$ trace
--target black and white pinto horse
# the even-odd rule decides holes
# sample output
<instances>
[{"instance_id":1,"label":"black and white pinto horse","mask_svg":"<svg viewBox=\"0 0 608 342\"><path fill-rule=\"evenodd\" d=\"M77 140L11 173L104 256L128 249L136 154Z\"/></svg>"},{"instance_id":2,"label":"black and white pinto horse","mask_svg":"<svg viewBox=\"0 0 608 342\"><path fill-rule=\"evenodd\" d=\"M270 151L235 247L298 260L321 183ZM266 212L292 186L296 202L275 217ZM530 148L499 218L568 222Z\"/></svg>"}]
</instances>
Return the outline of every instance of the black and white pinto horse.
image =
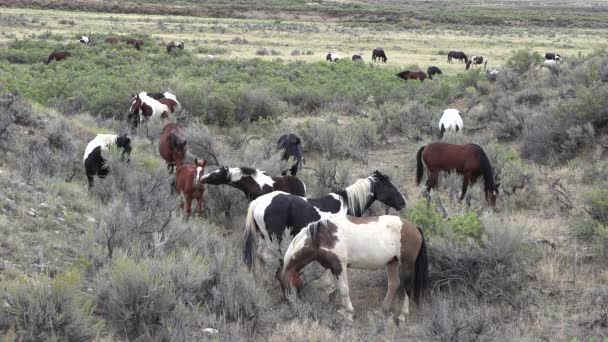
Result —
<instances>
[{"instance_id":1,"label":"black and white pinto horse","mask_svg":"<svg viewBox=\"0 0 608 342\"><path fill-rule=\"evenodd\" d=\"M276 252L270 248L269 243L274 235L280 241L286 229L291 228L291 235L294 236L310 223L325 219L347 215L360 217L371 205L376 200L397 210L405 208L406 202L404 197L391 182L389 178L376 170L371 176L359 180L345 189L332 193L320 198L306 198L277 191L261 196L250 203L247 214L244 239L244 259L250 270L254 262L254 254L259 262L266 263L269 258L268 253ZM267 243L261 243L263 239ZM259 246L259 252L255 252Z\"/></svg>"},{"instance_id":2,"label":"black and white pinto horse","mask_svg":"<svg viewBox=\"0 0 608 342\"><path fill-rule=\"evenodd\" d=\"M452 60L455 59L460 60L458 61L462 63L464 60L464 64L468 62L468 59L465 53L460 51L449 51L447 59L448 63L452 63Z\"/></svg>"},{"instance_id":3,"label":"black and white pinto horse","mask_svg":"<svg viewBox=\"0 0 608 342\"><path fill-rule=\"evenodd\" d=\"M372 55L372 61L376 62L374 61L378 60L381 61L385 63L387 62L387 57L383 49L381 48L377 48L373 50Z\"/></svg>"},{"instance_id":4,"label":"black and white pinto horse","mask_svg":"<svg viewBox=\"0 0 608 342\"><path fill-rule=\"evenodd\" d=\"M96 175L101 178L104 178L108 173L108 168L102 152L113 146L117 147L122 153L122 158L130 155L132 149L130 138L125 134L120 136L112 134L98 134L86 147L83 158L83 163L85 168L85 172L89 183L89 187L93 187L93 176Z\"/></svg>"},{"instance_id":5,"label":"black and white pinto horse","mask_svg":"<svg viewBox=\"0 0 608 342\"><path fill-rule=\"evenodd\" d=\"M466 64L466 70L470 70L469 69L471 65L476 66L484 65L483 66L484 70L486 70L488 59L487 57L483 56L472 56Z\"/></svg>"},{"instance_id":6,"label":"black and white pinto horse","mask_svg":"<svg viewBox=\"0 0 608 342\"><path fill-rule=\"evenodd\" d=\"M79 38L79 42L80 42L88 46L90 44L91 40L92 39L88 36L81 36L80 40Z\"/></svg>"},{"instance_id":7,"label":"black and white pinto horse","mask_svg":"<svg viewBox=\"0 0 608 342\"><path fill-rule=\"evenodd\" d=\"M438 67L434 66L431 66L427 69L427 73L429 77L432 81L433 77L431 76L436 75L441 75L442 73L442 72Z\"/></svg>"},{"instance_id":8,"label":"black and white pinto horse","mask_svg":"<svg viewBox=\"0 0 608 342\"><path fill-rule=\"evenodd\" d=\"M263 195L276 191L281 191L299 196L306 196L306 187L303 181L294 176L289 176L273 177L269 176L263 171L247 167L230 168L223 166L218 169L204 175L201 179L202 183L213 185L228 185L243 191L248 200L253 200Z\"/></svg>"},{"instance_id":9,"label":"black and white pinto horse","mask_svg":"<svg viewBox=\"0 0 608 342\"><path fill-rule=\"evenodd\" d=\"M560 54L556 53L546 53L545 56L545 60L552 60L557 62L561 64L563 61L563 60Z\"/></svg>"},{"instance_id":10,"label":"black and white pinto horse","mask_svg":"<svg viewBox=\"0 0 608 342\"><path fill-rule=\"evenodd\" d=\"M291 158L293 158L295 162L289 170L291 176L296 176L298 170L301 169L301 164L303 160L303 151L301 143L301 139L296 135L292 133L288 134L285 134L280 137L277 143L277 150L282 150L281 160L287 161ZM287 169L281 172L283 176L287 175Z\"/></svg>"},{"instance_id":11,"label":"black and white pinto horse","mask_svg":"<svg viewBox=\"0 0 608 342\"><path fill-rule=\"evenodd\" d=\"M337 53L329 52L326 57L326 60L330 62L335 62L339 60L340 58L340 57Z\"/></svg>"}]
</instances>

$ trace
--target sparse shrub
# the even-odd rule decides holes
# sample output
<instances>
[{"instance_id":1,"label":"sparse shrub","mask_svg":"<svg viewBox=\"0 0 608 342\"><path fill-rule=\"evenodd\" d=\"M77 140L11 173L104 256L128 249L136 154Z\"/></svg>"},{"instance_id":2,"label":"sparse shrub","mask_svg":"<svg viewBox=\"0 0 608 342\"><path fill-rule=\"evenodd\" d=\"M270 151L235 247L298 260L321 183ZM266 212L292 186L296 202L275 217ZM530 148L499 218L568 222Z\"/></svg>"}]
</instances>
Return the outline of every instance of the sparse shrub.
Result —
<instances>
[{"instance_id":1,"label":"sparse shrub","mask_svg":"<svg viewBox=\"0 0 608 342\"><path fill-rule=\"evenodd\" d=\"M516 71L523 74L542 62L543 58L538 52L527 49L523 49L514 52L509 58L506 63L507 67Z\"/></svg>"},{"instance_id":2,"label":"sparse shrub","mask_svg":"<svg viewBox=\"0 0 608 342\"><path fill-rule=\"evenodd\" d=\"M286 104L275 96L273 93L266 89L256 88L258 89L248 89L243 92L241 99L235 110L235 118L240 121L250 122L265 118L277 118L287 110Z\"/></svg>"},{"instance_id":3,"label":"sparse shrub","mask_svg":"<svg viewBox=\"0 0 608 342\"><path fill-rule=\"evenodd\" d=\"M289 54L292 56L300 56L301 54L300 50L296 49L295 49Z\"/></svg>"},{"instance_id":4,"label":"sparse shrub","mask_svg":"<svg viewBox=\"0 0 608 342\"><path fill-rule=\"evenodd\" d=\"M256 55L261 56L265 56L270 55L271 52L267 49L265 48L261 48L256 51Z\"/></svg>"}]
</instances>

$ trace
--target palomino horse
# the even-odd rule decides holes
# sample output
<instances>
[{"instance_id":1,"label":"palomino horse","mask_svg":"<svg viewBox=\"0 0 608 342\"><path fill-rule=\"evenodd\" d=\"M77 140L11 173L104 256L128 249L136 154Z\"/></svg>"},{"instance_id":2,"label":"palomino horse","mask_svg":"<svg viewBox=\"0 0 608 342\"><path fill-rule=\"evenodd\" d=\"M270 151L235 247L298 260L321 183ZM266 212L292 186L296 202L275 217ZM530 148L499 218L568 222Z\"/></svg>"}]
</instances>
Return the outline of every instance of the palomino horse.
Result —
<instances>
[{"instance_id":1,"label":"palomino horse","mask_svg":"<svg viewBox=\"0 0 608 342\"><path fill-rule=\"evenodd\" d=\"M428 285L428 262L426 245L422 230L399 216L385 216L359 218L347 216L314 222L297 234L291 242L285 254L284 264L278 273L280 283L285 295L295 289L299 292L303 285L299 271L309 263L316 261L333 274L347 317L351 320L354 309L350 299L347 268L375 270L385 266L387 272L388 288L382 304L382 310L388 313L398 288L402 290L405 296L399 319L402 323L409 314L409 295L418 304Z\"/></svg>"},{"instance_id":2,"label":"palomino horse","mask_svg":"<svg viewBox=\"0 0 608 342\"><path fill-rule=\"evenodd\" d=\"M148 95L148 93L143 92L133 97L132 103L129 110L128 120L131 121L133 127L137 127L140 121L147 122L150 118L159 116L163 120L168 118L169 113L173 113L180 109L180 103L176 100L174 95L166 92L162 93L165 97L160 98L158 100ZM172 96L171 98L163 94L168 94Z\"/></svg>"},{"instance_id":3,"label":"palomino horse","mask_svg":"<svg viewBox=\"0 0 608 342\"><path fill-rule=\"evenodd\" d=\"M183 195L183 198L181 202L180 207L184 209L188 218L191 216L191 210L192 202L195 198L197 201L197 205L196 209L199 216L203 216L203 203L204 184L201 179L203 174L206 163L205 159L201 161L195 159L193 164L184 164L177 167L176 172L175 184L177 193ZM185 208L184 205L184 198L185 200Z\"/></svg>"},{"instance_id":4,"label":"palomino horse","mask_svg":"<svg viewBox=\"0 0 608 342\"><path fill-rule=\"evenodd\" d=\"M462 64L463 60L466 64L468 61L468 59L465 53L460 51L449 51L447 59L448 63L452 63L453 58L454 59L458 59Z\"/></svg>"},{"instance_id":5,"label":"palomino horse","mask_svg":"<svg viewBox=\"0 0 608 342\"><path fill-rule=\"evenodd\" d=\"M53 60L59 61L67 59L67 58L72 56L69 52L65 51L54 51L49 55L45 64L48 64Z\"/></svg>"},{"instance_id":6,"label":"palomino horse","mask_svg":"<svg viewBox=\"0 0 608 342\"><path fill-rule=\"evenodd\" d=\"M376 60L381 61L385 63L387 62L387 57L383 49L381 48L377 48L373 50L372 55L372 61L374 61L375 63Z\"/></svg>"},{"instance_id":7,"label":"palomino horse","mask_svg":"<svg viewBox=\"0 0 608 342\"><path fill-rule=\"evenodd\" d=\"M440 138L443 138L444 133L449 130L454 130L457 132L463 128L463 123L461 115L459 109L445 109L440 119L439 124L440 134Z\"/></svg>"},{"instance_id":8,"label":"palomino horse","mask_svg":"<svg viewBox=\"0 0 608 342\"><path fill-rule=\"evenodd\" d=\"M183 50L184 48L184 42L178 42L176 45L176 43L172 41L168 43L166 47L167 51L167 53L171 53L174 49L179 48L177 49Z\"/></svg>"},{"instance_id":9,"label":"palomino horse","mask_svg":"<svg viewBox=\"0 0 608 342\"><path fill-rule=\"evenodd\" d=\"M222 165L218 170L208 173L202 177L202 181L207 184L214 185L228 185L243 191L248 200L253 200L263 195L276 191L282 191L300 196L305 196L306 192L306 187L303 181L294 176L270 177L263 171L247 167L231 168Z\"/></svg>"},{"instance_id":10,"label":"palomino horse","mask_svg":"<svg viewBox=\"0 0 608 342\"><path fill-rule=\"evenodd\" d=\"M414 71L416 72L408 71L404 71L397 74L396 75L406 81L409 79L416 79L421 81L422 83L427 77L427 75L422 71Z\"/></svg>"},{"instance_id":11,"label":"palomino horse","mask_svg":"<svg viewBox=\"0 0 608 342\"><path fill-rule=\"evenodd\" d=\"M175 167L181 165L186 155L186 150L185 127L175 123L168 123L163 129L160 135L159 142L159 153L166 162L169 173L173 173Z\"/></svg>"},{"instance_id":12,"label":"palomino horse","mask_svg":"<svg viewBox=\"0 0 608 342\"><path fill-rule=\"evenodd\" d=\"M483 66L484 70L486 70L488 59L487 57L483 56L475 56L471 57L466 64L466 70L470 70L469 69L471 65L476 66L484 65Z\"/></svg>"},{"instance_id":13,"label":"palomino horse","mask_svg":"<svg viewBox=\"0 0 608 342\"><path fill-rule=\"evenodd\" d=\"M335 62L339 60L340 58L340 57L337 53L329 52L326 56L326 60L330 62Z\"/></svg>"},{"instance_id":14,"label":"palomino horse","mask_svg":"<svg viewBox=\"0 0 608 342\"><path fill-rule=\"evenodd\" d=\"M441 75L442 73L442 72L438 67L434 66L429 66L427 69L428 78L432 80L432 76L435 75Z\"/></svg>"},{"instance_id":15,"label":"palomino horse","mask_svg":"<svg viewBox=\"0 0 608 342\"><path fill-rule=\"evenodd\" d=\"M96 175L100 178L104 178L108 174L109 170L106 164L106 161L103 156L102 151L107 149L112 146L115 146L122 151L122 158L130 155L132 149L130 138L125 134L120 136L112 134L98 134L86 147L83 158L83 163L90 188L93 186L93 176Z\"/></svg>"},{"instance_id":16,"label":"palomino horse","mask_svg":"<svg viewBox=\"0 0 608 342\"><path fill-rule=\"evenodd\" d=\"M294 163L289 170L292 176L296 176L297 172L301 167L301 163L303 159L303 152L301 143L301 139L296 135L292 133L288 134L285 134L280 137L277 143L277 150L282 150L281 160L283 160L287 162L290 158L294 158ZM282 172L282 176L286 176L287 170Z\"/></svg>"},{"instance_id":17,"label":"palomino horse","mask_svg":"<svg viewBox=\"0 0 608 342\"><path fill-rule=\"evenodd\" d=\"M429 174L426 182L428 195L431 189L437 187L438 183L439 171L446 171L448 172L455 171L463 176L462 192L459 200L464 199L469 183L475 183L480 175L484 180L484 187L485 197L487 202L491 208L495 207L496 200L500 183L495 184L493 171L489 160L483 149L479 146L474 144L462 145L449 144L440 142L436 142L420 148L417 153L416 185L420 184L423 174L423 161L427 168Z\"/></svg>"},{"instance_id":18,"label":"palomino horse","mask_svg":"<svg viewBox=\"0 0 608 342\"><path fill-rule=\"evenodd\" d=\"M406 204L405 198L390 181L388 177L376 170L371 176L359 180L354 184L344 189L317 199L306 198L277 191L260 197L250 203L247 214L245 229L245 235L244 256L246 264L251 268L253 264L254 255L257 255L257 260L265 263L266 251L271 252L266 244L260 244L260 252L256 253L258 236L266 242L271 241L273 234L280 241L285 230L290 227L292 236L296 234L309 223L332 217L350 215L360 217L371 205L376 200L397 210L403 209Z\"/></svg>"}]
</instances>

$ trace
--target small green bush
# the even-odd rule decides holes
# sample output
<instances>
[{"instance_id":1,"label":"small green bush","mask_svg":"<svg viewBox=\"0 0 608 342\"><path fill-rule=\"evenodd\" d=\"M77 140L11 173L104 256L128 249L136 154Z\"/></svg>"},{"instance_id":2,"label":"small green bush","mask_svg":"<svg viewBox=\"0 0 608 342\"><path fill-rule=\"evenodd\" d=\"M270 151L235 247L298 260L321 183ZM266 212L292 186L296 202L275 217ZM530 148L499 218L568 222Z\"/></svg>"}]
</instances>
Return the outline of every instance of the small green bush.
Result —
<instances>
[{"instance_id":1,"label":"small green bush","mask_svg":"<svg viewBox=\"0 0 608 342\"><path fill-rule=\"evenodd\" d=\"M589 208L589 212L592 218L603 223L604 224L608 224L608 184L604 184L602 185L598 185L599 190L594 191L590 193L586 196L586 203Z\"/></svg>"},{"instance_id":2,"label":"small green bush","mask_svg":"<svg viewBox=\"0 0 608 342\"><path fill-rule=\"evenodd\" d=\"M507 67L516 71L520 73L524 73L528 71L534 67L542 62L543 58L538 52L527 49L523 49L514 52L509 58L506 63Z\"/></svg>"},{"instance_id":3,"label":"small green bush","mask_svg":"<svg viewBox=\"0 0 608 342\"><path fill-rule=\"evenodd\" d=\"M470 238L474 240L479 241L481 237L482 229L482 224L480 219L476 213L472 211L468 211L460 215L453 216L446 222L447 228L452 235L457 238L461 239L465 239Z\"/></svg>"},{"instance_id":4,"label":"small green bush","mask_svg":"<svg viewBox=\"0 0 608 342\"><path fill-rule=\"evenodd\" d=\"M426 200L421 200L416 203L411 207L407 208L406 218L420 227L425 231L429 231L435 234L443 234L443 226L441 221L441 217L438 213L435 206L432 202L427 206Z\"/></svg>"}]
</instances>

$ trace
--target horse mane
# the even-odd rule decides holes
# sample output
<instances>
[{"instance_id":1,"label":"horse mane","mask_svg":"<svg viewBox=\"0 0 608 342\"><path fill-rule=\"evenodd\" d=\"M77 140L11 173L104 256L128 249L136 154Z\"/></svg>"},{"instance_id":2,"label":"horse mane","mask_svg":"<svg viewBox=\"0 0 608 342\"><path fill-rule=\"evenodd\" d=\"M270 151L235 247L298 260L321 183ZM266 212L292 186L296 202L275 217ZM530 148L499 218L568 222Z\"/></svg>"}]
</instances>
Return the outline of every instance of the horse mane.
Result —
<instances>
[{"instance_id":1,"label":"horse mane","mask_svg":"<svg viewBox=\"0 0 608 342\"><path fill-rule=\"evenodd\" d=\"M344 198L348 208L348 215L357 216L361 216L366 209L369 201L369 196L372 192L373 181L375 181L375 177L367 177L369 178L359 179L359 180L342 191L338 194Z\"/></svg>"},{"instance_id":2,"label":"horse mane","mask_svg":"<svg viewBox=\"0 0 608 342\"><path fill-rule=\"evenodd\" d=\"M475 144L471 144L479 149L480 167L481 174L484 180L484 192L488 192L494 190L496 187L494 180L494 176L492 167L488 158L485 152L480 146Z\"/></svg>"}]
</instances>

